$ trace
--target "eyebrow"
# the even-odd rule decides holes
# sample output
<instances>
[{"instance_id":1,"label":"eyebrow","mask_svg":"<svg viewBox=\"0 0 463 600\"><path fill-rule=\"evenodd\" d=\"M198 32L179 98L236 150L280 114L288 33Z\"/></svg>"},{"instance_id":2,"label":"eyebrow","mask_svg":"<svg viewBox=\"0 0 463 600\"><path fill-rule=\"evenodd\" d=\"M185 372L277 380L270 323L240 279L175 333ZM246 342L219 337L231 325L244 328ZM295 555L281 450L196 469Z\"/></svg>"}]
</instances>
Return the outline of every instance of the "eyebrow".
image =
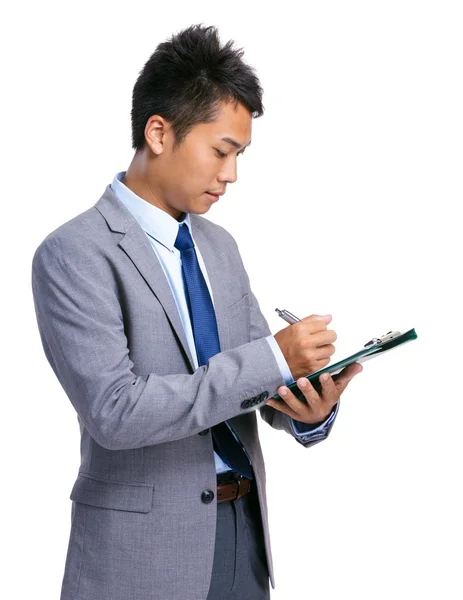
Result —
<instances>
[{"instance_id":1,"label":"eyebrow","mask_svg":"<svg viewBox=\"0 0 463 600\"><path fill-rule=\"evenodd\" d=\"M229 137L222 137L221 140L224 141L238 149L245 148L249 147L251 145L251 141L245 146L242 147L240 143L233 139Z\"/></svg>"}]
</instances>

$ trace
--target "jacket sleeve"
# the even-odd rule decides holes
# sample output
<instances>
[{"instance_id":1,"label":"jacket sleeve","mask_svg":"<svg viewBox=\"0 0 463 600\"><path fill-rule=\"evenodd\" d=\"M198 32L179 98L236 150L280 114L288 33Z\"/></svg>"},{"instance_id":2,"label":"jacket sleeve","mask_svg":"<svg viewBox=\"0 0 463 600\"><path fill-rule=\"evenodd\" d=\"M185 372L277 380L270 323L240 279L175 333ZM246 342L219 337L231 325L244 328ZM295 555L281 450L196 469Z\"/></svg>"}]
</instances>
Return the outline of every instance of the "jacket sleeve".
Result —
<instances>
[{"instance_id":1,"label":"jacket sleeve","mask_svg":"<svg viewBox=\"0 0 463 600\"><path fill-rule=\"evenodd\" d=\"M187 437L247 411L240 405L244 400L255 397L265 391L272 396L283 382L277 362L266 340L262 338L216 355L192 374L150 375L138 376L133 372L120 304L114 285L115 275L109 262L102 252L77 236L49 235L36 249L32 262L32 290L38 326L45 354L54 372L90 435L103 447L114 450L136 448Z\"/></svg>"},{"instance_id":2,"label":"jacket sleeve","mask_svg":"<svg viewBox=\"0 0 463 600\"><path fill-rule=\"evenodd\" d=\"M309 431L304 434L298 433L295 429L293 420L287 415L267 405L262 405L259 409L262 419L275 429L284 430L292 436L301 444L305 447L310 447L324 440L329 435L337 415L339 407L339 401L336 407L326 421L314 431ZM250 288L249 278L242 262L238 247L235 242L234 246L248 283L250 302L251 341L263 338L272 334L265 318L260 309L257 299ZM269 397L275 394L276 392L272 394L269 393ZM283 378L280 385L284 384Z\"/></svg>"}]
</instances>

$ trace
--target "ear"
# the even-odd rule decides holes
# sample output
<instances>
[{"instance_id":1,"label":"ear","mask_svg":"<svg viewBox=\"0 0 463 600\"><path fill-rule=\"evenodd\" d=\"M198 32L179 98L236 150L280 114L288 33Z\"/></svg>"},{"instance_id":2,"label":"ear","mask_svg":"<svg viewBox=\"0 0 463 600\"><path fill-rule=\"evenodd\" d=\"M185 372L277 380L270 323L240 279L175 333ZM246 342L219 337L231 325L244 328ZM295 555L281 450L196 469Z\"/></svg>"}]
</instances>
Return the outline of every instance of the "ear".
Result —
<instances>
[{"instance_id":1,"label":"ear","mask_svg":"<svg viewBox=\"0 0 463 600\"><path fill-rule=\"evenodd\" d=\"M165 135L168 128L167 121L159 115L153 115L148 120L145 127L145 139L152 152L156 155L160 155L164 149Z\"/></svg>"}]
</instances>

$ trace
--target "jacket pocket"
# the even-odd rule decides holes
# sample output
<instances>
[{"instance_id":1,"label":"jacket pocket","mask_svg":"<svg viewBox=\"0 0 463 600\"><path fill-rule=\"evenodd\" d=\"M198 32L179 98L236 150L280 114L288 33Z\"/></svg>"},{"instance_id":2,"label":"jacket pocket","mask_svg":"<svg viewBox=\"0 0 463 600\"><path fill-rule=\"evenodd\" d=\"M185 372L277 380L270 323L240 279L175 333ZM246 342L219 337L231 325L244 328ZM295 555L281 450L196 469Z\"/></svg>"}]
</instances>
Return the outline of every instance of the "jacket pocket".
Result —
<instances>
[{"instance_id":1,"label":"jacket pocket","mask_svg":"<svg viewBox=\"0 0 463 600\"><path fill-rule=\"evenodd\" d=\"M229 348L234 348L250 341L250 322L249 299L248 293L227 307L227 322L229 333Z\"/></svg>"},{"instance_id":2,"label":"jacket pocket","mask_svg":"<svg viewBox=\"0 0 463 600\"><path fill-rule=\"evenodd\" d=\"M227 308L227 314L229 319L232 319L236 316L240 314L243 310L248 309L249 311L249 294L247 293Z\"/></svg>"},{"instance_id":3,"label":"jacket pocket","mask_svg":"<svg viewBox=\"0 0 463 600\"><path fill-rule=\"evenodd\" d=\"M76 502L103 508L126 511L146 513L150 512L152 507L153 489L153 484L145 483L132 483L112 481L105 479L95 477L85 473L79 473L76 481L71 492L70 499Z\"/></svg>"}]
</instances>

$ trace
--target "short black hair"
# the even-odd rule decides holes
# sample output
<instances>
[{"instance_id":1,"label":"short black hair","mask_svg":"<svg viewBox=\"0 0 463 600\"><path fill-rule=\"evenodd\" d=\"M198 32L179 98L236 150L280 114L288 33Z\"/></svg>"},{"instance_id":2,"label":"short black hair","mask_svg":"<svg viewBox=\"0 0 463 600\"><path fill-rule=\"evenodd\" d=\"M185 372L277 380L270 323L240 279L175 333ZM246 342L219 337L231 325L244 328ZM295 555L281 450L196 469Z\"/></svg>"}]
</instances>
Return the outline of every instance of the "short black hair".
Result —
<instances>
[{"instance_id":1,"label":"short black hair","mask_svg":"<svg viewBox=\"0 0 463 600\"><path fill-rule=\"evenodd\" d=\"M145 142L144 132L148 119L157 113L171 123L175 139L174 148L180 145L191 129L197 124L215 121L219 113L219 103L232 101L243 104L250 112L253 118L262 116L264 111L262 100L263 91L253 68L242 61L243 49L235 49L233 39L221 47L217 27L199 24L191 26L159 44L142 69L133 88L131 117L132 125L132 147L137 151L143 149Z\"/></svg>"}]
</instances>

